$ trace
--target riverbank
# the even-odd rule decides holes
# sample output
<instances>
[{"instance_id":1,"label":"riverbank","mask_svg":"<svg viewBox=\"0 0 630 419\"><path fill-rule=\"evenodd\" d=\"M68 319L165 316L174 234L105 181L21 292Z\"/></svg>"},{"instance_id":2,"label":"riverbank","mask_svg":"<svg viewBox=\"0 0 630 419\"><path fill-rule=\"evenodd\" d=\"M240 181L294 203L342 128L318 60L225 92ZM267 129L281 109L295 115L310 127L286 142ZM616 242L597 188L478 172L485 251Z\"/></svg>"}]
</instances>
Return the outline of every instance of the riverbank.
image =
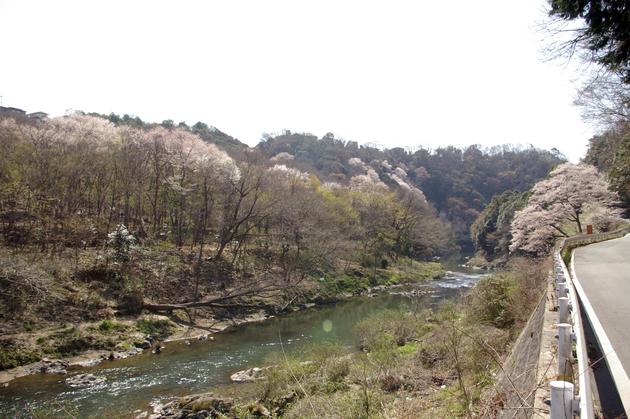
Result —
<instances>
[{"instance_id":1,"label":"riverbank","mask_svg":"<svg viewBox=\"0 0 630 419\"><path fill-rule=\"evenodd\" d=\"M39 361L9 369L0 371L0 386L6 386L11 381L17 378L39 373L52 374L66 374L69 367L91 367L107 361L123 359L149 351L154 351L157 346L163 349L163 344L171 342L214 339L213 334L222 332L240 325L263 321L271 317L262 311L250 315L216 322L202 319L197 325L187 327L170 322L169 317L154 315L149 320L146 316L137 319L136 321L155 322L167 322L173 326L168 329L168 335L162 335L164 340L159 340L151 334L136 334L137 339L133 345L129 345L127 340L122 340L116 344L117 350L86 350L78 355L58 358L43 358ZM117 320L114 327L129 327L131 320L123 321ZM94 326L84 326L84 329L94 329Z\"/></svg>"},{"instance_id":2,"label":"riverbank","mask_svg":"<svg viewBox=\"0 0 630 419\"><path fill-rule=\"evenodd\" d=\"M282 347L289 358L304 353L312 346L325 342L343 347L350 353L355 351L356 341L352 331L357 323L378 311L402 309L420 313L427 308L436 307L443 301L451 299L473 286L479 278L474 275L462 275L456 272L439 279L395 289L369 297L362 296L273 317L261 322L246 324L213 335L215 339L167 342L161 354L152 354L146 351L136 356L83 368L70 368L65 376L43 374L19 378L0 392L0 411L9 413L11 417L20 412L42 413L47 408L49 416L54 411L70 410L76 416L131 417L144 410L149 401L170 400L176 397L203 392L215 386L229 384L231 374L249 367L266 365L268 357ZM72 388L69 379L83 374L91 374L103 382L85 387Z\"/></svg>"},{"instance_id":3,"label":"riverbank","mask_svg":"<svg viewBox=\"0 0 630 419\"><path fill-rule=\"evenodd\" d=\"M345 274L338 277L321 277L310 282L298 299L293 297L289 305L278 299L266 299L257 304L258 308L247 306L240 310L234 309L229 312L230 317L211 317L207 311L199 310L193 325L182 320L183 314L176 312L169 316L152 314L116 317L95 322L84 322L73 324L65 324L58 327L3 336L3 342L18 343L11 346L3 345L0 349L0 358L6 363L12 358L18 361L31 359L35 361L0 371L0 384L5 386L16 378L39 373L64 373L66 368L92 366L105 361L125 358L147 351L153 351L168 342L213 339L213 335L244 324L259 322L278 315L333 303L364 295L371 296L412 283L416 283L442 277L445 272L439 264L413 261L405 261L388 269L375 270L375 276L361 276L355 270L354 275ZM49 368L48 364L54 364L59 368Z\"/></svg>"},{"instance_id":4,"label":"riverbank","mask_svg":"<svg viewBox=\"0 0 630 419\"><path fill-rule=\"evenodd\" d=\"M435 309L416 312L396 309L372 312L352 327L356 350L350 351L344 346L325 343L304 348L298 353L287 354L284 350L269 354L261 364L255 378L246 382L215 386L211 392L186 396L157 405L142 415L153 419L175 417L213 417L214 413L237 418L264 417L300 418L305 417L331 418L336 417L435 417L490 416L500 400L488 399L486 390L494 383L501 366L539 298L548 265L542 262L517 261L505 272L497 273L482 279L475 288L463 298Z\"/></svg>"}]
</instances>

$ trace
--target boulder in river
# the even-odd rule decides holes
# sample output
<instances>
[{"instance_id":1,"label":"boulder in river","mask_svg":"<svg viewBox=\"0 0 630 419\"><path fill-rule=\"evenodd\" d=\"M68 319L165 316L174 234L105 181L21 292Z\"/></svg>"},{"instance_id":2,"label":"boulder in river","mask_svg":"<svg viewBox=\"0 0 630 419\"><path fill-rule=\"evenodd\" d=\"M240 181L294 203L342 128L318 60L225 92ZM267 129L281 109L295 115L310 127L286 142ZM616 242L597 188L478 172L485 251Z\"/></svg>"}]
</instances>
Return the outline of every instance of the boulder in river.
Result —
<instances>
[{"instance_id":1,"label":"boulder in river","mask_svg":"<svg viewBox=\"0 0 630 419\"><path fill-rule=\"evenodd\" d=\"M262 379L264 378L264 369L262 368L256 367L236 372L230 376L230 379L235 382L250 382Z\"/></svg>"},{"instance_id":2,"label":"boulder in river","mask_svg":"<svg viewBox=\"0 0 630 419\"><path fill-rule=\"evenodd\" d=\"M91 386L102 383L106 380L105 377L96 376L92 374L87 373L85 374L80 374L67 378L65 381L69 386L74 387L86 387Z\"/></svg>"}]
</instances>

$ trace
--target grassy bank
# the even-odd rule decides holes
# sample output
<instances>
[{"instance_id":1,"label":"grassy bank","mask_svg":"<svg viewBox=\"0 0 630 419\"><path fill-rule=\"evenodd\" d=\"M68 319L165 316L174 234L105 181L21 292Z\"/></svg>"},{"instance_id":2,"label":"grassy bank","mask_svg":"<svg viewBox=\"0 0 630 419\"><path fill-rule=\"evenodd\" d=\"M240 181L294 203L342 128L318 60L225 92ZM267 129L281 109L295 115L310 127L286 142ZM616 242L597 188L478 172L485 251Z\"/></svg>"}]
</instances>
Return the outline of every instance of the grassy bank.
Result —
<instances>
[{"instance_id":1,"label":"grassy bank","mask_svg":"<svg viewBox=\"0 0 630 419\"><path fill-rule=\"evenodd\" d=\"M135 347L148 347L150 343L164 339L176 330L176 325L167 319L161 319L140 317L136 319L112 320L107 319L97 322L91 322L76 324L63 324L56 328L46 328L31 332L17 334L0 340L0 369L8 369L35 362L45 358L66 358L76 356L89 351L98 351L119 352L127 351Z\"/></svg>"},{"instance_id":2,"label":"grassy bank","mask_svg":"<svg viewBox=\"0 0 630 419\"><path fill-rule=\"evenodd\" d=\"M122 268L106 261L92 248L77 253L64 251L51 255L43 255L36 251L13 251L0 247L0 299L3 303L0 308L0 371L38 361L43 358L62 358L75 356L90 351L125 351L138 347L147 348L147 338L152 344L173 334L184 335L192 327L190 321L193 315L195 324L222 328L221 324L235 319L240 321L295 309L310 303L324 303L362 294L373 288L425 280L441 276L444 271L439 264L402 258L377 268L345 263L324 272L314 272L298 284L269 293L249 295L224 308L164 311L158 316L141 309L142 301L170 301L174 296L190 302L195 287L194 268L187 251L162 243L136 250L132 261ZM199 286L202 293L220 295L226 287L242 287L238 278L222 281L206 279ZM256 282L262 273L254 271L242 281Z\"/></svg>"},{"instance_id":3,"label":"grassy bank","mask_svg":"<svg viewBox=\"0 0 630 419\"><path fill-rule=\"evenodd\" d=\"M439 278L444 275L445 271L441 264L433 262L421 262L406 258L401 258L386 268L367 268L355 267L340 274L336 273L325 274L318 278L319 284L311 298L335 299L348 294L357 295L365 292L375 287L384 287L425 281Z\"/></svg>"},{"instance_id":4,"label":"grassy bank","mask_svg":"<svg viewBox=\"0 0 630 419\"><path fill-rule=\"evenodd\" d=\"M354 331L357 351L349 354L347 349L330 344L314 346L296 356L288 356L281 352L268 357L266 364L272 366L265 379L252 383L218 389L218 393L236 398L235 407L227 416L243 418L257 417L263 411L277 417L294 418L307 417L406 418L429 417L457 417L483 414L491 403L483 399L484 391L491 386L503 360L536 303L545 282L547 264L540 261L516 260L506 271L484 278L466 297L455 303L446 303L437 310L418 313L389 310L373 313L355 326Z\"/></svg>"}]
</instances>

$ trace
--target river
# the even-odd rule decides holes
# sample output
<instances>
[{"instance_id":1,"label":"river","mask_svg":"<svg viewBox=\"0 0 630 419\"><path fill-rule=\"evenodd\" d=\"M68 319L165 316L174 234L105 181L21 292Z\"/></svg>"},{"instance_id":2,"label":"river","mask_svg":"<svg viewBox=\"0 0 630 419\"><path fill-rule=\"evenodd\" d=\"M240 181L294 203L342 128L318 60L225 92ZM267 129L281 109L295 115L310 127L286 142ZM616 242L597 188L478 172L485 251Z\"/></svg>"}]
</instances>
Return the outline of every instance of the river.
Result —
<instances>
[{"instance_id":1,"label":"river","mask_svg":"<svg viewBox=\"0 0 630 419\"><path fill-rule=\"evenodd\" d=\"M444 278L411 286L417 295L402 295L395 292L401 289L387 291L374 297L358 297L338 303L300 311L261 322L243 325L223 333L215 334L215 341L169 342L161 354L144 353L127 359L104 362L94 367L70 369L65 376L40 374L19 378L11 382L7 388L0 389L0 417L24 417L34 410L66 407L81 417L131 417L140 410L146 410L148 403L183 395L207 391L216 386L230 383L229 376L236 371L250 367L263 365L265 358L272 352L280 350L280 344L287 353L298 351L307 344L328 341L354 348L353 325L373 312L383 309L421 310L435 307L442 301L450 299L474 285L481 275L449 271ZM67 377L81 373L90 373L106 379L103 383L86 388L73 388L64 383Z\"/></svg>"}]
</instances>

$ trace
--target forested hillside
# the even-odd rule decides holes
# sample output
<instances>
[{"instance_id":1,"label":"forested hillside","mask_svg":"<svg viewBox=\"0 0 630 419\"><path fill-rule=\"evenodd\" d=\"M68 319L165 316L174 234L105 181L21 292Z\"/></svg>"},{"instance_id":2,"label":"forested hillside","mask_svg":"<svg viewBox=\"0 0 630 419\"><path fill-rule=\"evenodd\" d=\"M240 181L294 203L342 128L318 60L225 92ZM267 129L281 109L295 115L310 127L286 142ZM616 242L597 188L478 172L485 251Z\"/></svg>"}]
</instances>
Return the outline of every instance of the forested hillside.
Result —
<instances>
[{"instance_id":1,"label":"forested hillside","mask_svg":"<svg viewBox=\"0 0 630 419\"><path fill-rule=\"evenodd\" d=\"M214 127L200 121L189 127L185 122L180 122L176 124L173 120L165 120L160 123L151 123L143 121L140 117L126 114L121 116L114 113L107 114L90 113L86 115L108 120L116 126L126 126L146 130L160 126L164 128L171 129L176 128L194 133L207 142L215 144L229 153L245 149L247 145ZM83 112L78 113L83 115Z\"/></svg>"},{"instance_id":2,"label":"forested hillside","mask_svg":"<svg viewBox=\"0 0 630 419\"><path fill-rule=\"evenodd\" d=\"M623 222L620 217L618 194L610 190L610 185L594 166L582 163L577 165L569 163L565 163L553 169L547 178L540 180L528 192L518 193L509 191L494 197L477 219L471 229L471 235L477 251L475 264L485 264L490 261L493 265L505 263L508 257L517 255L542 256L549 253L558 239L585 233L589 224L596 234L617 229Z\"/></svg>"},{"instance_id":3,"label":"forested hillside","mask_svg":"<svg viewBox=\"0 0 630 419\"><path fill-rule=\"evenodd\" d=\"M630 207L630 124L627 122L619 122L601 134L595 136L589 140L589 147L583 162L593 165L606 175L612 190L618 193L621 200L626 208Z\"/></svg>"},{"instance_id":4,"label":"forested hillside","mask_svg":"<svg viewBox=\"0 0 630 419\"><path fill-rule=\"evenodd\" d=\"M423 148L413 151L397 148L382 150L335 138L331 133L320 139L312 135L286 132L276 137L267 136L257 147L269 157L290 166L317 173L319 177L328 181L346 184L369 167L381 181L389 185L399 185L401 178L411 185L420 189L443 217L451 223L459 245L466 253L472 250L469 229L476 218L494 196L509 190L524 192L532 187L534 183L546 176L552 168L564 161L564 157L557 152L541 150L531 147L525 148L508 145L484 149L474 145L463 149L449 146L432 150Z\"/></svg>"},{"instance_id":5,"label":"forested hillside","mask_svg":"<svg viewBox=\"0 0 630 419\"><path fill-rule=\"evenodd\" d=\"M80 114L46 120L4 118L0 122L0 233L2 237L0 283L1 315L8 330L23 327L24 319L41 320L35 313L45 305L45 316L91 319L103 317L112 310L137 311L143 308L158 311L195 306L227 307L240 297L259 297L273 292L279 307L304 300L304 295L318 293L326 298L405 278L404 272L387 270L403 260L424 260L452 252L453 244L448 222L441 220L421 191L401 180L400 185L383 183L371 168L360 169L349 184L328 183L311 174L265 158L259 150L232 148L232 157L194 132L200 129L129 123ZM59 300L66 301L65 311L59 312Z\"/></svg>"},{"instance_id":6,"label":"forested hillside","mask_svg":"<svg viewBox=\"0 0 630 419\"><path fill-rule=\"evenodd\" d=\"M516 211L523 209L527 203L530 193L529 191L521 192L507 191L499 195L496 195L479 215L471 227L471 238L478 255L484 260L491 261L495 259L499 259L499 263L505 262L509 252L509 247L511 240L511 225Z\"/></svg>"},{"instance_id":7,"label":"forested hillside","mask_svg":"<svg viewBox=\"0 0 630 419\"><path fill-rule=\"evenodd\" d=\"M557 154L534 149L497 148L492 150L445 148L409 152L399 148L382 150L336 139L289 133L265 140L253 149L205 124L146 123L135 117L78 113L54 119L0 116L0 371L42 360L46 369L50 358L65 358L97 350L110 360L150 348L160 354L160 340L175 336L190 339L190 330L216 331L241 321L258 321L278 314L362 295L373 296L392 286L406 296L427 293L427 289L404 289L403 285L445 276L444 267L432 260L470 249L469 226L489 201L488 220L474 239L490 252L503 252L507 243L489 230L505 230L505 201L493 195L505 192L506 202L522 194L505 190L526 190L562 160ZM478 381L479 374L490 374L494 368L471 343L462 346L462 333L450 327L456 323L473 334L488 334L507 343L527 315L543 277L522 260L512 273L483 282L479 289L497 290L500 302L515 289L518 304L500 303L507 308L498 314L486 304L484 290L468 308L448 305L443 311L419 316L401 313L371 316L356 325L362 351L372 354L366 358L335 354L330 362L343 362L343 372L315 394L354 395L343 383L363 358L370 362L363 370L365 389L371 381L379 394L394 394L404 388L439 388L444 385L463 395L461 406L471 406L468 395L487 386L492 380ZM418 374L402 372L420 370L445 378L416 381ZM265 389L264 403L274 403L278 395ZM457 341L444 340L444 330L458 333ZM460 408L458 404L436 402L446 411ZM293 382L279 381L278 389L292 388ZM315 368L308 379L321 380ZM301 409L296 395L295 410Z\"/></svg>"},{"instance_id":8,"label":"forested hillside","mask_svg":"<svg viewBox=\"0 0 630 419\"><path fill-rule=\"evenodd\" d=\"M0 120L0 229L4 270L0 278L4 305L3 318L18 320L30 310L68 298L76 299L62 315L97 318L114 306L127 310L151 309L164 311L175 305L214 305L245 296L258 296L271 289L286 304L303 299L305 293L320 292L329 295L403 278L405 274L386 270L404 260L426 260L471 249L469 227L493 196L508 190L525 191L562 160L557 154L532 148L522 149L506 146L485 151L474 145L464 150L451 147L411 152L398 148L381 150L334 138L331 133L318 140L315 136L288 133L266 138L253 150L207 124L146 123L137 117L80 113L49 119L4 115ZM506 247L481 233L485 248ZM94 279L108 285L93 294Z\"/></svg>"}]
</instances>

